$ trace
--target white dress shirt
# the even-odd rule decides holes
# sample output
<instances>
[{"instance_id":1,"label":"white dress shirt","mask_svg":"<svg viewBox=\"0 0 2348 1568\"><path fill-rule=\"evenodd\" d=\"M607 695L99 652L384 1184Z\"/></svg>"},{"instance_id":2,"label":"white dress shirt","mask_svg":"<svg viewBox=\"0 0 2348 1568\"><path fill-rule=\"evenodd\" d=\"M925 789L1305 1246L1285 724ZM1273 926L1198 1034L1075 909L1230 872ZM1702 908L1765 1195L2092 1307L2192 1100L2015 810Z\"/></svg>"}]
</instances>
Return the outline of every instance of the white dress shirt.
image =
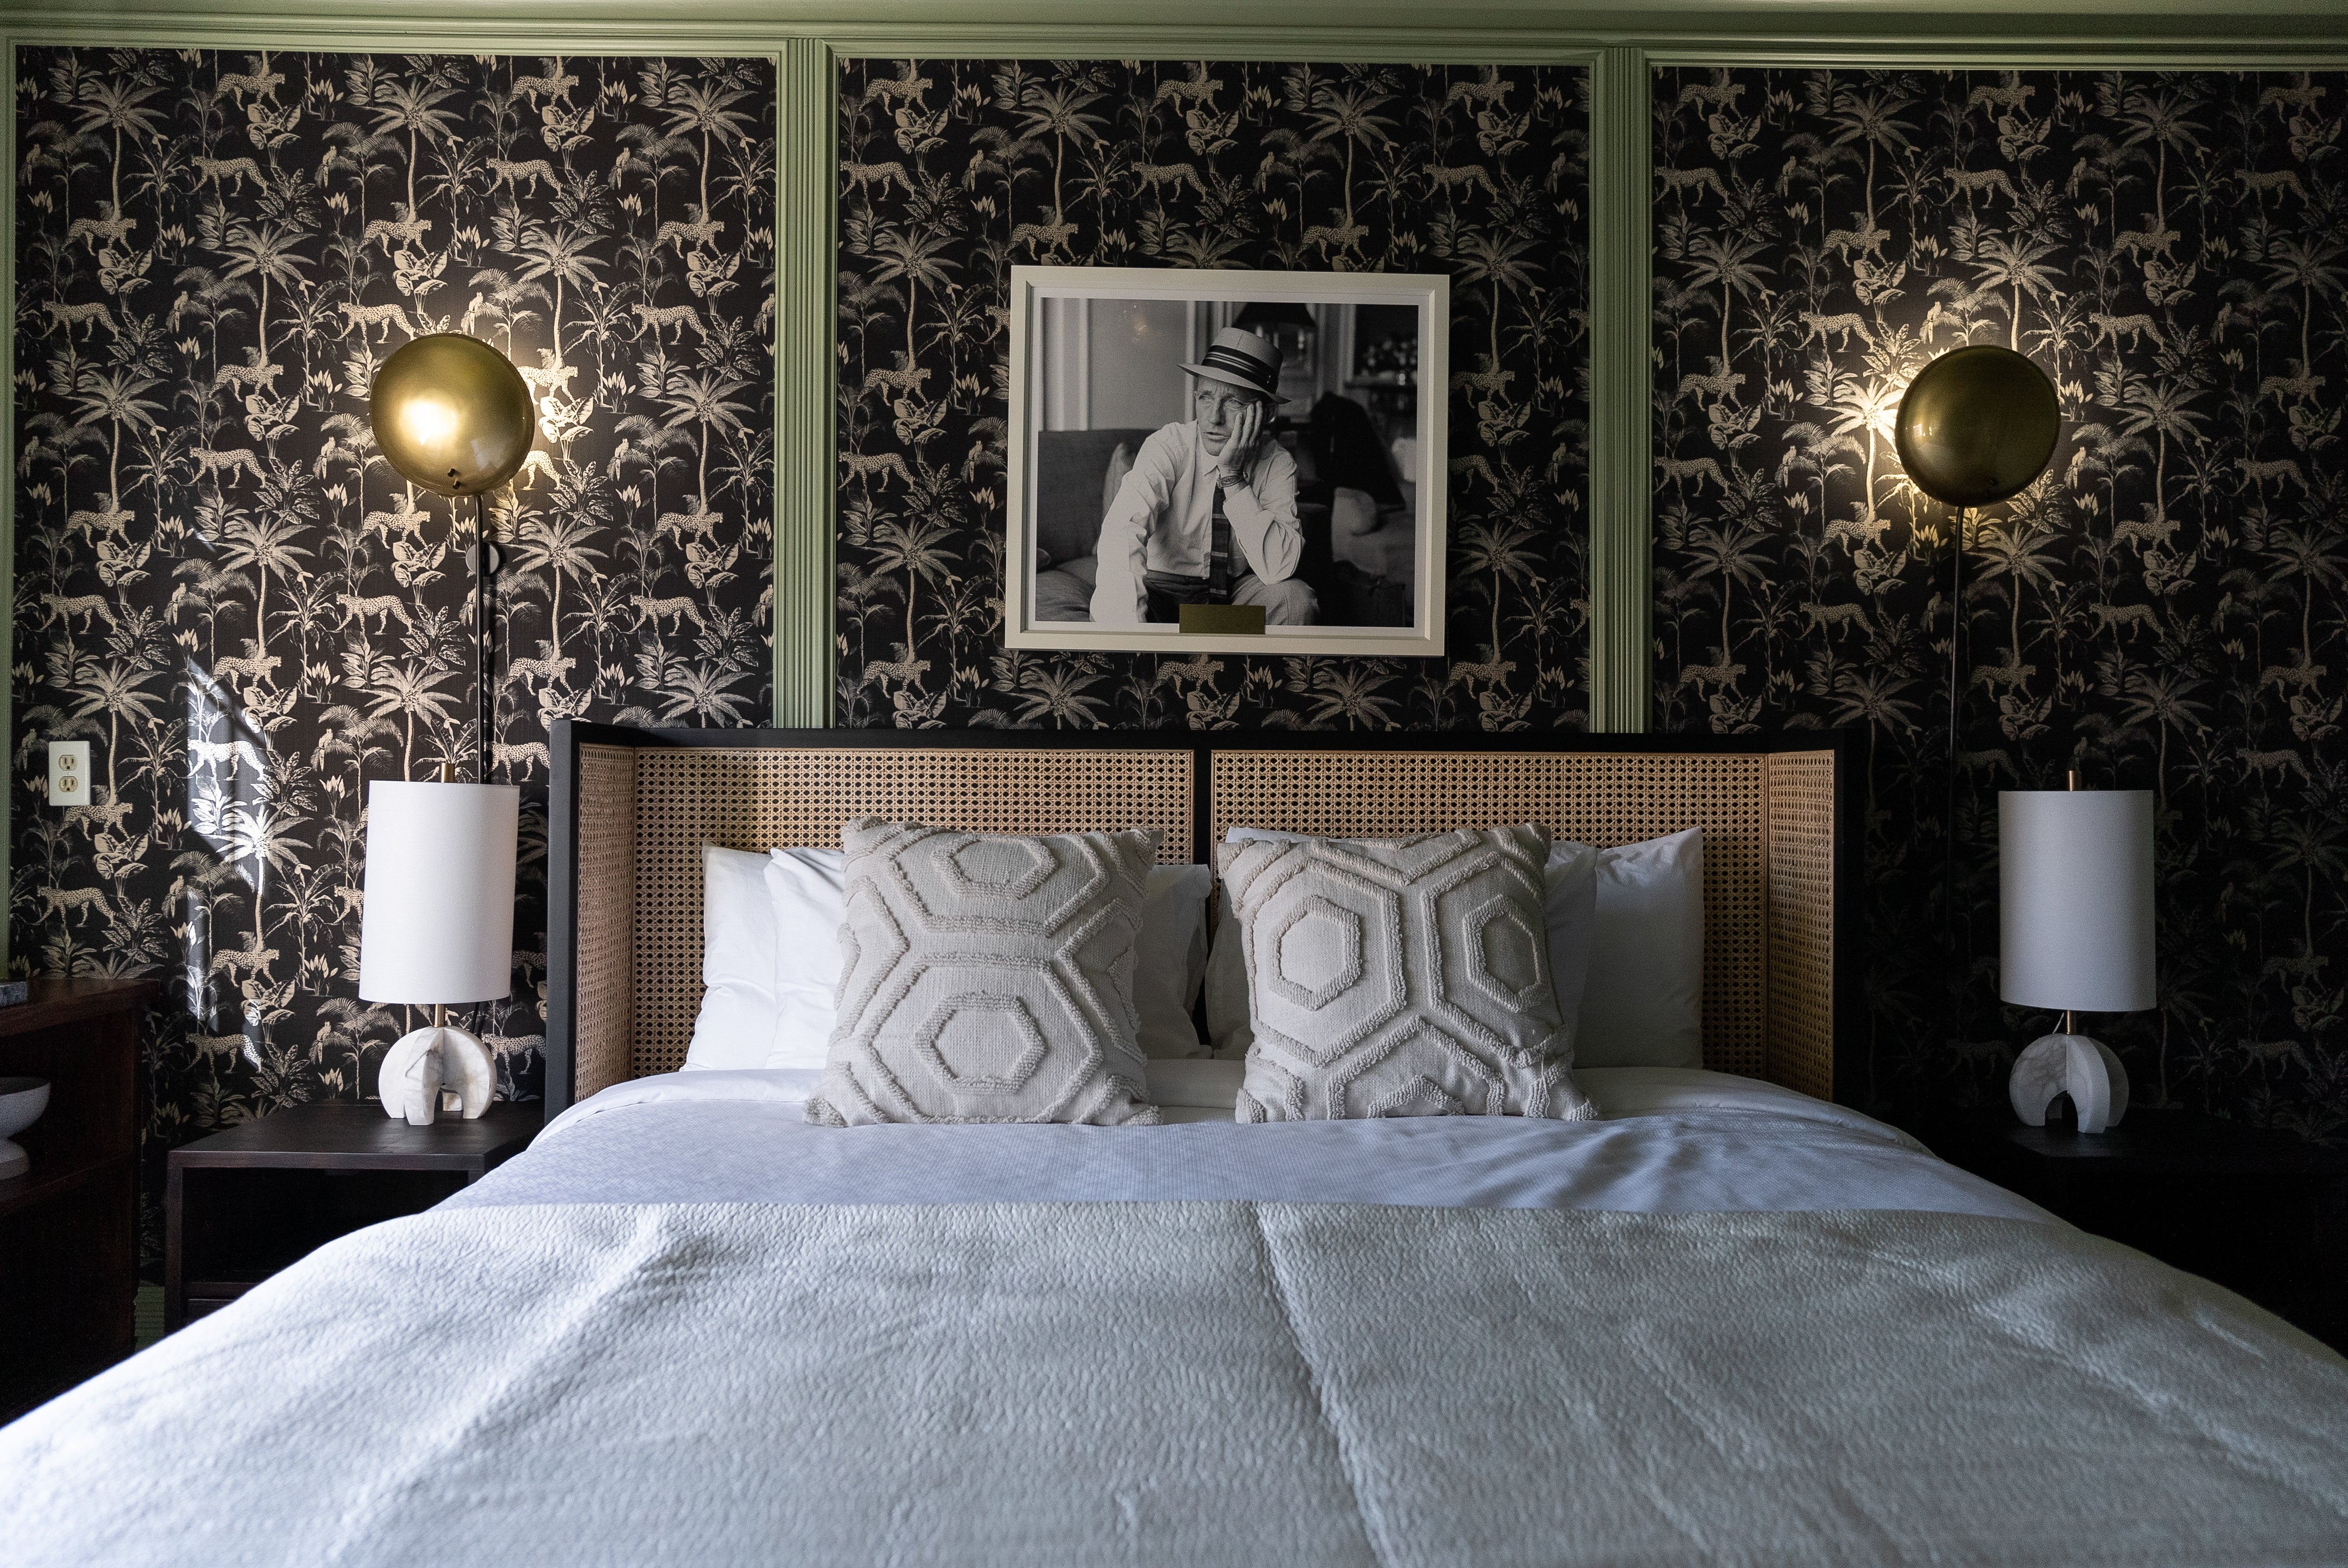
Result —
<instances>
[{"instance_id":1,"label":"white dress shirt","mask_svg":"<svg viewBox=\"0 0 2348 1568\"><path fill-rule=\"evenodd\" d=\"M1219 459L1204 448L1196 422L1179 422L1161 427L1145 441L1104 518L1097 548L1097 579L1090 604L1096 624L1136 625L1147 620L1147 570L1204 579L1211 567L1213 504ZM1303 543L1297 510L1297 466L1292 455L1267 434L1248 464L1245 483L1224 492L1224 513L1243 561L1233 563L1233 578L1247 570L1266 582L1287 580L1299 566Z\"/></svg>"}]
</instances>

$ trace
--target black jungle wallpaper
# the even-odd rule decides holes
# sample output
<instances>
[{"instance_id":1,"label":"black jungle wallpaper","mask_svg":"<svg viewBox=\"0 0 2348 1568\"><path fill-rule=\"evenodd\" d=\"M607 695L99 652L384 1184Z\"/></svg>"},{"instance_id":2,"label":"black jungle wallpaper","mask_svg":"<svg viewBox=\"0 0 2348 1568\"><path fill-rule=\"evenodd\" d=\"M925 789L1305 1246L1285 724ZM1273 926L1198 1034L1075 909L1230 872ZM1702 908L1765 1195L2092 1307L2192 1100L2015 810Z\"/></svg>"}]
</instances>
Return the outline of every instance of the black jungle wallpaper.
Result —
<instances>
[{"instance_id":1,"label":"black jungle wallpaper","mask_svg":"<svg viewBox=\"0 0 2348 1568\"><path fill-rule=\"evenodd\" d=\"M763 60L486 58L39 47L19 52L12 948L18 972L153 975L169 988L148 1047L150 1152L286 1104L371 1092L375 1061L410 1020L355 999L364 786L472 756L466 532L373 450L365 396L376 365L416 333L470 331L510 353L541 395L541 450L501 504L497 775L526 789L515 996L480 1017L510 1092L535 1093L541 1030L546 724L563 714L693 725L765 723L771 711L775 78ZM2053 1020L2002 1009L1996 997L1996 790L2083 782L2157 793L2163 1003L2088 1024L2122 1051L2142 1102L2201 1106L2337 1143L2348 1134L2347 538L2339 424L2348 376L2348 75L1755 70L1659 72L1655 97L1655 716L1666 729L1853 727L1867 737L1868 1097L1882 1107L1996 1098L2013 1050ZM1586 712L1586 108L1579 68L850 59L839 73L838 723L843 725L1580 729ZM1447 272L1453 283L1448 661L1012 653L1002 648L1008 268L1025 263ZM2029 353L2057 383L2066 430L2046 477L1965 530L1962 600L1949 598L1955 519L1905 487L1889 437L1900 391L1933 354L1982 341ZM39 796L43 741L93 741L96 804L57 812ZM1959 661L1960 741L1947 743L1951 655Z\"/></svg>"},{"instance_id":2,"label":"black jungle wallpaper","mask_svg":"<svg viewBox=\"0 0 2348 1568\"><path fill-rule=\"evenodd\" d=\"M1874 1091L1887 1102L1997 1099L2013 1051L2054 1020L2003 1009L1997 999L1996 792L2082 784L2156 793L2162 1000L2155 1012L2082 1020L2122 1053L2140 1102L2202 1106L2334 1141L2348 1132L2348 746L2340 723L2348 684L2348 466L2339 428L2348 376L2348 75L1680 69L1658 73L1655 103L1657 716L1673 729L1852 725L1868 736L1869 1059ZM1974 342L2028 354L2058 387L2065 436L2041 481L1966 528L1902 480L1890 430L1905 384L1933 355ZM1948 743L1952 633L1961 731ZM1962 547L1964 587L1952 612L1949 584Z\"/></svg>"},{"instance_id":3,"label":"black jungle wallpaper","mask_svg":"<svg viewBox=\"0 0 2348 1568\"><path fill-rule=\"evenodd\" d=\"M1580 67L1421 67L1214 62L844 61L839 102L839 496L837 723L850 726L1581 727L1586 722L1586 102ZM1002 647L1010 267L1020 265L1447 272L1452 281L1448 661L1014 652Z\"/></svg>"},{"instance_id":4,"label":"black jungle wallpaper","mask_svg":"<svg viewBox=\"0 0 2348 1568\"><path fill-rule=\"evenodd\" d=\"M14 847L11 951L19 972L153 976L168 989L148 1050L151 1150L303 1100L371 1096L376 1061L410 1019L355 997L367 781L472 773L475 742L467 518L397 478L373 445L366 404L375 368L411 335L449 329L481 336L512 357L540 398L541 443L492 521L510 559L498 582L499 660L494 778L525 787L514 996L475 1019L498 1055L503 1092L534 1095L542 1031L546 727L565 714L725 726L769 722L775 77L767 61L222 54L182 50L24 48L18 62ZM94 804L55 811L40 794L42 742L79 735L94 742Z\"/></svg>"}]
</instances>

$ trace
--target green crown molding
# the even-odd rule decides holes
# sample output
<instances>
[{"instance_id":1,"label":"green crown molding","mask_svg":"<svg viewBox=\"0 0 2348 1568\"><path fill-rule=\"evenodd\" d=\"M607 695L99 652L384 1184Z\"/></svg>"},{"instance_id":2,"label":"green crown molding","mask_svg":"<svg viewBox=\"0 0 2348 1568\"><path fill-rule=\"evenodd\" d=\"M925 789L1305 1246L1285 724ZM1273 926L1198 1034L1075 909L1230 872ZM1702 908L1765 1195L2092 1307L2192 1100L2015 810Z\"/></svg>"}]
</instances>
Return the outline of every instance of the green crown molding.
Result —
<instances>
[{"instance_id":1,"label":"green crown molding","mask_svg":"<svg viewBox=\"0 0 2348 1568\"><path fill-rule=\"evenodd\" d=\"M2202 0L1684 0L1643 7L1616 0L1491 0L1437 6L1389 0L1291 0L1273 12L1246 0L1195 0L1172 20L1159 0L342 0L341 4L280 5L269 0L0 0L0 22L160 25L194 21L290 25L308 21L348 30L427 26L614 29L637 34L654 26L680 44L724 31L819 36L829 42L897 36L910 42L1024 34L1059 46L1148 36L1186 38L1189 53L1211 37L1219 53L1251 36L1308 36L1353 47L1372 37L1554 40L1563 35L1610 42L1695 36L1913 42L1924 35L1982 37L2235 39L2254 32L2285 45L2348 26L2348 6L2340 0L2243 0L2218 6Z\"/></svg>"},{"instance_id":2,"label":"green crown molding","mask_svg":"<svg viewBox=\"0 0 2348 1568\"><path fill-rule=\"evenodd\" d=\"M1074 47L1116 57L1344 58L1514 63L1542 58L1560 47L1641 47L1679 60L1773 46L1879 55L1927 50L1944 62L2104 63L2116 46L2134 59L2293 65L2310 49L2348 46L2348 0L2246 0L2219 6L2199 0L1684 0L1643 8L1611 0L1485 0L1464 5L1292 0L1272 11L1246 0L1197 0L1175 18L1152 0L0 0L0 28L38 28L50 42L176 42L232 46L408 47L625 51L770 50L793 38L815 38L841 54L1066 56Z\"/></svg>"}]
</instances>

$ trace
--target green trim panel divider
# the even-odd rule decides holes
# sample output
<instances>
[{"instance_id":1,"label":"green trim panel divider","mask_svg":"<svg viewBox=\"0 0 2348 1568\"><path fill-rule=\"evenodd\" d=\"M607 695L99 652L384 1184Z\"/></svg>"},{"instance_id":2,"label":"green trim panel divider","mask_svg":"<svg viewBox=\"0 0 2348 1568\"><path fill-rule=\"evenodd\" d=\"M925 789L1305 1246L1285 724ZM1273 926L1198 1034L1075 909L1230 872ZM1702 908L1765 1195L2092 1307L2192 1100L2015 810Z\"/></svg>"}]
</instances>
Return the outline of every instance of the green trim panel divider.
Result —
<instances>
[{"instance_id":1,"label":"green trim panel divider","mask_svg":"<svg viewBox=\"0 0 2348 1568\"><path fill-rule=\"evenodd\" d=\"M819 41L800 39L785 44L778 59L775 354L777 372L772 607L776 724L780 727L828 728L834 715L835 371L833 292L836 190L837 67L832 50Z\"/></svg>"},{"instance_id":2,"label":"green trim panel divider","mask_svg":"<svg viewBox=\"0 0 2348 1568\"><path fill-rule=\"evenodd\" d=\"M1590 727L1593 732L1636 733L1649 730L1653 712L1652 579L1652 67L1638 48L1606 50L1591 72L1591 229L1590 529Z\"/></svg>"}]
</instances>

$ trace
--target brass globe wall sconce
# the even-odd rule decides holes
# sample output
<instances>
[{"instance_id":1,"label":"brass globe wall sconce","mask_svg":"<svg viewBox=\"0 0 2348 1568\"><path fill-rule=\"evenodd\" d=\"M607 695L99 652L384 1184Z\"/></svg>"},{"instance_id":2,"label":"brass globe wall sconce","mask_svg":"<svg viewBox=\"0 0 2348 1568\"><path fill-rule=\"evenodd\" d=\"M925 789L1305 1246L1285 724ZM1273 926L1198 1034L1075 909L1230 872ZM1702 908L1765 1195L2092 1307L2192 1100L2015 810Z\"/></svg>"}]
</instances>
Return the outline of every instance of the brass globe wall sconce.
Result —
<instances>
[{"instance_id":1,"label":"brass globe wall sconce","mask_svg":"<svg viewBox=\"0 0 2348 1568\"><path fill-rule=\"evenodd\" d=\"M2053 384L2035 364L2013 350L1985 344L1959 348L1931 362L1908 386L1894 419L1894 446L1910 482L1926 495L1959 510L1952 553L1950 741L1952 767L1959 737L1960 655L1962 630L1961 602L1964 531L1977 507L2013 497L2038 478L2051 458L2060 433L2060 408Z\"/></svg>"},{"instance_id":2,"label":"brass globe wall sconce","mask_svg":"<svg viewBox=\"0 0 2348 1568\"><path fill-rule=\"evenodd\" d=\"M487 528L486 495L520 472L537 436L536 409L527 384L508 358L486 343L463 334L443 333L417 337L394 353L380 368L370 392L370 416L376 443L396 472L412 484L455 500L469 495L475 500L474 614L479 783L489 781L495 697L492 677L492 583L498 562Z\"/></svg>"}]
</instances>

